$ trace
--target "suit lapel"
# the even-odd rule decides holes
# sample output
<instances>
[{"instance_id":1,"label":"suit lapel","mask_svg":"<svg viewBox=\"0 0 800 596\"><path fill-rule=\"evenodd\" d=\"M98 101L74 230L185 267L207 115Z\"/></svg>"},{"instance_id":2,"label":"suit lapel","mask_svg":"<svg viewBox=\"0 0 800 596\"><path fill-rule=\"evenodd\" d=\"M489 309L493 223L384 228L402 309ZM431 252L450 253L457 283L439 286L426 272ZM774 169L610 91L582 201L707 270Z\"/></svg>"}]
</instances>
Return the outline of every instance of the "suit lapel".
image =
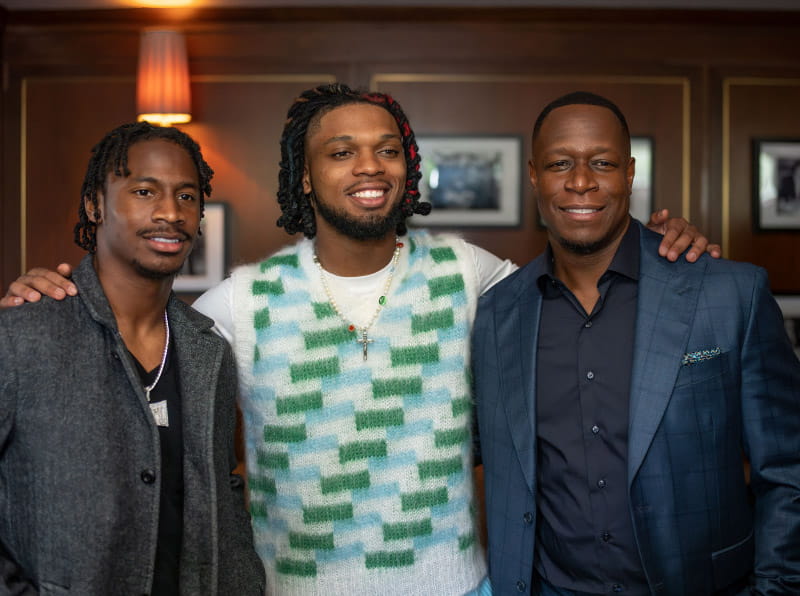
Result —
<instances>
[{"instance_id":1,"label":"suit lapel","mask_svg":"<svg viewBox=\"0 0 800 596\"><path fill-rule=\"evenodd\" d=\"M539 266L541 259L537 259L520 272L517 292L512 291L504 294L506 301L497 307L497 340L500 354L501 394L511 435L528 486L533 493L535 488L536 440L535 409L535 371L541 296L535 282L542 271Z\"/></svg>"},{"instance_id":2,"label":"suit lapel","mask_svg":"<svg viewBox=\"0 0 800 596\"><path fill-rule=\"evenodd\" d=\"M658 428L669 401L687 344L705 269L705 260L692 264L681 262L671 264L657 255L658 239L654 239L649 232L643 230L641 238L641 274L639 284L635 344L631 382L628 445L628 487L632 483Z\"/></svg>"}]
</instances>

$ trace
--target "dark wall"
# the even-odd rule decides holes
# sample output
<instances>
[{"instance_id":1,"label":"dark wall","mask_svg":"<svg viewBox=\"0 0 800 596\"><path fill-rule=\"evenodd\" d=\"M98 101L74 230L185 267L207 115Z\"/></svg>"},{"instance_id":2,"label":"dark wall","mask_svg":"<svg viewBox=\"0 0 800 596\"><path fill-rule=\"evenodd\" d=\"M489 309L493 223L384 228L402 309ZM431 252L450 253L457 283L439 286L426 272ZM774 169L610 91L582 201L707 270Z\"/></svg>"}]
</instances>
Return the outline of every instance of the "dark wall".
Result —
<instances>
[{"instance_id":1,"label":"dark wall","mask_svg":"<svg viewBox=\"0 0 800 596\"><path fill-rule=\"evenodd\" d=\"M292 239L275 227L279 137L288 106L301 89L335 80L392 93L405 108L418 135L511 135L523 138L520 162L527 160L529 131L538 112L551 99L575 88L596 91L616 101L628 117L632 134L651 137L654 147L653 205L688 217L725 248L726 256L766 266L775 292L800 293L800 232L758 232L753 230L751 138L773 136L800 138L800 13L504 9L492 10L362 8L356 9L208 10L174 15L154 10L7 13L4 54L6 74L3 97L2 205L0 279L4 288L25 267L77 261L83 253L71 243L79 190L90 148L108 129L135 118L135 75L139 33L145 26L168 25L186 32L192 72L193 122L182 127L199 141L216 172L213 200L229 203L231 263L255 260ZM523 167L520 220L517 226L500 228L460 227L468 238L498 254L524 264L546 245Z\"/></svg>"}]
</instances>

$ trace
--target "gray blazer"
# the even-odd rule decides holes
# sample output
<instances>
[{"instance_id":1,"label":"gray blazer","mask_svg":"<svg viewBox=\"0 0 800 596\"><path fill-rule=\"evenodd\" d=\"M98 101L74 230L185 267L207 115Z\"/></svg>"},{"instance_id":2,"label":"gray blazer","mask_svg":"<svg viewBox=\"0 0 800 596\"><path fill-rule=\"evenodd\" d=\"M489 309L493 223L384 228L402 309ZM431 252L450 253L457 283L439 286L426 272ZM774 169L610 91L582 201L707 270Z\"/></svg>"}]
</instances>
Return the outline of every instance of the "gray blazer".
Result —
<instances>
[{"instance_id":1,"label":"gray blazer","mask_svg":"<svg viewBox=\"0 0 800 596\"><path fill-rule=\"evenodd\" d=\"M57 302L49 299L0 312L0 594L19 593L102 595L146 594L150 591L156 550L161 467L158 430L149 411L137 372L118 332L116 322L93 267L91 257L87 255L73 275L80 295ZM250 519L244 507L242 479L231 472L237 463L234 451L236 371L232 353L227 343L211 331L212 321L173 297L169 300L168 311L179 367L183 423L184 461L184 523L180 578L181 594L255 595L264 593L264 568L253 548ZM146 483L147 472L155 472L156 482Z\"/></svg>"}]
</instances>

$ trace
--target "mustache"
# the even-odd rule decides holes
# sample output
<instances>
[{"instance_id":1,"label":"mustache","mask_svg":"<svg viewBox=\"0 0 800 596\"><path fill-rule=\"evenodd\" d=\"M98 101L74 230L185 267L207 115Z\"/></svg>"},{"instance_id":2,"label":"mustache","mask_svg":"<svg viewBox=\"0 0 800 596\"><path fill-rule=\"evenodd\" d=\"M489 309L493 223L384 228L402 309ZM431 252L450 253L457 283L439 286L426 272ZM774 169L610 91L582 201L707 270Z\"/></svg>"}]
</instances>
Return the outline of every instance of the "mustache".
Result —
<instances>
[{"instance_id":1,"label":"mustache","mask_svg":"<svg viewBox=\"0 0 800 596\"><path fill-rule=\"evenodd\" d=\"M193 236L184 230L179 228L171 227L162 227L164 226L156 228L149 228L138 230L136 235L146 238L161 237L174 238L178 238L182 240L192 240Z\"/></svg>"}]
</instances>

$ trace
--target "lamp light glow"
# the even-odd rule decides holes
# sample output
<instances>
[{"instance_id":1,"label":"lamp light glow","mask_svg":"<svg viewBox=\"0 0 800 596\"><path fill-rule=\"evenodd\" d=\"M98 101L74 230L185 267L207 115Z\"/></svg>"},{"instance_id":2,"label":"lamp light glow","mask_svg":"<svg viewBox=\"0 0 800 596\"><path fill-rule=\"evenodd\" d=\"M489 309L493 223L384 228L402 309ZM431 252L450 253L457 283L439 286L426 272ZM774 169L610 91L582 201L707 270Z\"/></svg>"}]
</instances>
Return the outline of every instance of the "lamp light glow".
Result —
<instances>
[{"instance_id":1,"label":"lamp light glow","mask_svg":"<svg viewBox=\"0 0 800 596\"><path fill-rule=\"evenodd\" d=\"M137 81L137 110L139 122L144 120L164 126L191 121L190 104L190 88L185 38L182 33L172 30L146 30L141 34Z\"/></svg>"}]
</instances>

